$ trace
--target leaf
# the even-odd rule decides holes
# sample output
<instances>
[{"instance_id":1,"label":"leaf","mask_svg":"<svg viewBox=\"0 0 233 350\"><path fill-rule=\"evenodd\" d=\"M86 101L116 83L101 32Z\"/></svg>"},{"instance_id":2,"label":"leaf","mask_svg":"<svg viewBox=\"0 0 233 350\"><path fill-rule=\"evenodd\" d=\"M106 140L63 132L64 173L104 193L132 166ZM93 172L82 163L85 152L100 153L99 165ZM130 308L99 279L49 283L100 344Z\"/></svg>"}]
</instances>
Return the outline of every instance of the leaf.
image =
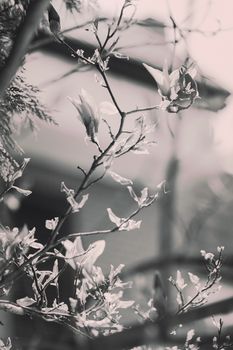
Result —
<instances>
[{"instance_id":1,"label":"leaf","mask_svg":"<svg viewBox=\"0 0 233 350\"><path fill-rule=\"evenodd\" d=\"M163 83L163 73L160 71L162 70L156 69L144 63L143 64L143 65L151 75L159 86L161 86Z\"/></svg>"},{"instance_id":2,"label":"leaf","mask_svg":"<svg viewBox=\"0 0 233 350\"><path fill-rule=\"evenodd\" d=\"M190 329L192 330L189 330L186 337L186 341L187 343L191 341L193 338L195 334L195 333L194 329Z\"/></svg>"},{"instance_id":3,"label":"leaf","mask_svg":"<svg viewBox=\"0 0 233 350\"><path fill-rule=\"evenodd\" d=\"M87 194L82 196L82 198L80 202L79 203L74 199L75 193L73 189L71 189L67 188L67 187L63 181L61 184L61 192L64 192L67 198L66 198L72 209L73 214L74 213L77 212L83 207L87 200L89 195Z\"/></svg>"},{"instance_id":4,"label":"leaf","mask_svg":"<svg viewBox=\"0 0 233 350\"><path fill-rule=\"evenodd\" d=\"M42 286L44 282L45 285L47 281L48 281L49 277L52 273L53 272L49 270L45 270L41 271L37 270L37 272L39 275L39 277L37 281L38 281L38 284Z\"/></svg>"},{"instance_id":5,"label":"leaf","mask_svg":"<svg viewBox=\"0 0 233 350\"><path fill-rule=\"evenodd\" d=\"M17 300L16 299L16 303L21 306L24 307L26 307L31 306L31 305L36 303L36 302L33 298L25 297Z\"/></svg>"},{"instance_id":6,"label":"leaf","mask_svg":"<svg viewBox=\"0 0 233 350\"><path fill-rule=\"evenodd\" d=\"M165 188L166 180L164 180L160 182L156 187L160 190L163 188L164 189Z\"/></svg>"},{"instance_id":7,"label":"leaf","mask_svg":"<svg viewBox=\"0 0 233 350\"><path fill-rule=\"evenodd\" d=\"M69 310L68 305L63 302L59 304L56 308L56 310L58 313L65 314L69 315Z\"/></svg>"},{"instance_id":8,"label":"leaf","mask_svg":"<svg viewBox=\"0 0 233 350\"><path fill-rule=\"evenodd\" d=\"M69 301L70 307L73 313L76 311L77 303L78 303L77 299L75 299L71 297L69 297Z\"/></svg>"},{"instance_id":9,"label":"leaf","mask_svg":"<svg viewBox=\"0 0 233 350\"><path fill-rule=\"evenodd\" d=\"M89 246L83 258L82 264L85 269L90 272L92 267L95 263L99 256L103 254L105 248L105 244L106 244L104 240L99 240L89 245Z\"/></svg>"},{"instance_id":10,"label":"leaf","mask_svg":"<svg viewBox=\"0 0 233 350\"><path fill-rule=\"evenodd\" d=\"M45 225L45 227L49 230L54 230L56 227L58 223L59 218L57 217L54 218L49 220L46 220Z\"/></svg>"},{"instance_id":11,"label":"leaf","mask_svg":"<svg viewBox=\"0 0 233 350\"><path fill-rule=\"evenodd\" d=\"M11 178L10 180L13 184L14 183L16 179L20 178L23 174L23 172L28 163L29 163L30 159L31 158L24 158L24 160L22 164L21 163L20 167L14 174Z\"/></svg>"},{"instance_id":12,"label":"leaf","mask_svg":"<svg viewBox=\"0 0 233 350\"><path fill-rule=\"evenodd\" d=\"M125 178L116 173L112 171L109 171L109 173L114 180L122 185L128 185L133 184L132 180Z\"/></svg>"},{"instance_id":13,"label":"leaf","mask_svg":"<svg viewBox=\"0 0 233 350\"><path fill-rule=\"evenodd\" d=\"M113 55L117 58L120 59L124 59L129 60L129 56L117 51L113 51L112 54Z\"/></svg>"},{"instance_id":14,"label":"leaf","mask_svg":"<svg viewBox=\"0 0 233 350\"><path fill-rule=\"evenodd\" d=\"M87 200L89 195L87 194L88 195L84 195L81 200L79 204L76 200L75 200L73 196L68 196L67 199L68 203L69 203L72 209L72 213L79 212L79 210L83 207Z\"/></svg>"},{"instance_id":15,"label":"leaf","mask_svg":"<svg viewBox=\"0 0 233 350\"><path fill-rule=\"evenodd\" d=\"M140 221L136 221L131 219L121 218L118 217L113 213L111 208L107 208L108 214L111 221L118 227L119 231L129 231L135 229L139 229L141 224L141 219Z\"/></svg>"},{"instance_id":16,"label":"leaf","mask_svg":"<svg viewBox=\"0 0 233 350\"><path fill-rule=\"evenodd\" d=\"M66 240L63 242L62 243L66 250L65 258L68 264L75 270L77 266L77 263L79 263L79 257L81 258L82 256L85 252L82 245L81 236L80 238L79 236L75 238L74 242L70 241L71 240Z\"/></svg>"},{"instance_id":17,"label":"leaf","mask_svg":"<svg viewBox=\"0 0 233 350\"><path fill-rule=\"evenodd\" d=\"M3 341L4 340L0 338L0 349L3 350L10 350L12 349L12 345L10 337L8 337L6 343Z\"/></svg>"},{"instance_id":18,"label":"leaf","mask_svg":"<svg viewBox=\"0 0 233 350\"><path fill-rule=\"evenodd\" d=\"M103 240L96 241L89 245L88 249L85 251L83 248L82 244L81 237L76 237L76 239L72 242L66 239L63 243L64 248L65 246L66 252L65 259L67 262L74 270L78 268L84 268L89 271L90 271L97 259L103 252L105 247L105 241Z\"/></svg>"},{"instance_id":19,"label":"leaf","mask_svg":"<svg viewBox=\"0 0 233 350\"><path fill-rule=\"evenodd\" d=\"M131 196L139 205L139 200L132 187L131 186L127 186L127 190L128 189Z\"/></svg>"},{"instance_id":20,"label":"leaf","mask_svg":"<svg viewBox=\"0 0 233 350\"><path fill-rule=\"evenodd\" d=\"M86 301L86 300L88 296L87 284L83 281L83 283L82 283L80 288L78 290L77 288L76 294L78 298L82 305L85 305ZM83 270L83 275L85 272L85 270Z\"/></svg>"},{"instance_id":21,"label":"leaf","mask_svg":"<svg viewBox=\"0 0 233 350\"><path fill-rule=\"evenodd\" d=\"M18 192L21 194L23 194L24 196L28 196L33 192L30 190L28 190L20 188L16 186L12 186L11 188L13 188Z\"/></svg>"},{"instance_id":22,"label":"leaf","mask_svg":"<svg viewBox=\"0 0 233 350\"><path fill-rule=\"evenodd\" d=\"M78 203L74 198L73 196L68 196L67 198L67 202L69 203L72 210L72 213L78 212L79 211L79 207Z\"/></svg>"},{"instance_id":23,"label":"leaf","mask_svg":"<svg viewBox=\"0 0 233 350\"><path fill-rule=\"evenodd\" d=\"M58 284L58 277L59 273L58 264L58 260L56 259L53 266L52 273L49 278L47 282L47 283L51 281L51 285L53 285L57 286Z\"/></svg>"},{"instance_id":24,"label":"leaf","mask_svg":"<svg viewBox=\"0 0 233 350\"><path fill-rule=\"evenodd\" d=\"M85 196L84 194L81 200L78 205L80 210L85 204L88 199L89 195L90 194L86 194Z\"/></svg>"},{"instance_id":25,"label":"leaf","mask_svg":"<svg viewBox=\"0 0 233 350\"><path fill-rule=\"evenodd\" d=\"M149 194L148 192L148 188L146 186L141 192L141 196L139 200L139 205L141 206L145 203L148 198Z\"/></svg>"},{"instance_id":26,"label":"leaf","mask_svg":"<svg viewBox=\"0 0 233 350\"><path fill-rule=\"evenodd\" d=\"M126 230L126 231L130 231L135 229L139 229L141 225L141 220L137 221L130 219L128 220L119 227L119 231Z\"/></svg>"},{"instance_id":27,"label":"leaf","mask_svg":"<svg viewBox=\"0 0 233 350\"><path fill-rule=\"evenodd\" d=\"M116 276L120 274L122 270L125 266L124 264L120 264L115 270L113 265L111 265L110 270L109 279L111 279Z\"/></svg>"},{"instance_id":28,"label":"leaf","mask_svg":"<svg viewBox=\"0 0 233 350\"><path fill-rule=\"evenodd\" d=\"M182 306L182 301L181 297L180 292L178 292L176 298L177 304L180 306Z\"/></svg>"},{"instance_id":29,"label":"leaf","mask_svg":"<svg viewBox=\"0 0 233 350\"><path fill-rule=\"evenodd\" d=\"M184 280L180 271L178 269L177 271L177 275L176 284L179 289L179 290L183 290L187 285L188 284L185 284Z\"/></svg>"},{"instance_id":30,"label":"leaf","mask_svg":"<svg viewBox=\"0 0 233 350\"><path fill-rule=\"evenodd\" d=\"M200 279L197 275L191 274L193 273L188 272L189 278L191 282L195 285L199 284L200 280Z\"/></svg>"},{"instance_id":31,"label":"leaf","mask_svg":"<svg viewBox=\"0 0 233 350\"><path fill-rule=\"evenodd\" d=\"M111 208L107 208L108 216L109 214L109 219L117 226L119 226L121 223L121 219L114 214Z\"/></svg>"},{"instance_id":32,"label":"leaf","mask_svg":"<svg viewBox=\"0 0 233 350\"><path fill-rule=\"evenodd\" d=\"M61 29L60 21L60 17L58 13L52 4L50 4L48 10L48 17L50 29L52 33L56 35L60 33Z\"/></svg>"},{"instance_id":33,"label":"leaf","mask_svg":"<svg viewBox=\"0 0 233 350\"><path fill-rule=\"evenodd\" d=\"M61 187L60 191L65 193L67 195L65 196L70 196L70 195L74 196L75 193L73 189L71 189L67 188L67 187L64 182L61 182Z\"/></svg>"},{"instance_id":34,"label":"leaf","mask_svg":"<svg viewBox=\"0 0 233 350\"><path fill-rule=\"evenodd\" d=\"M36 249L36 250L43 249L43 245L40 243L36 242L32 242L30 245L30 247Z\"/></svg>"}]
</instances>

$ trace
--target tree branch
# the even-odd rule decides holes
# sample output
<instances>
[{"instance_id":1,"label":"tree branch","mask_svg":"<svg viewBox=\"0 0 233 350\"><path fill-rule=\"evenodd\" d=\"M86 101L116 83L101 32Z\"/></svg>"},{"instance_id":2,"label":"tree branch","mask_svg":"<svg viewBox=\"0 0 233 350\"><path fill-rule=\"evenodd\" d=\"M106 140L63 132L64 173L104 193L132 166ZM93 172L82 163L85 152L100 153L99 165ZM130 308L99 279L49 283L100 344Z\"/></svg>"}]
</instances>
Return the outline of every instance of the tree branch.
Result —
<instances>
[{"instance_id":1,"label":"tree branch","mask_svg":"<svg viewBox=\"0 0 233 350\"><path fill-rule=\"evenodd\" d=\"M5 89L8 87L18 68L21 64L23 58L27 51L28 47L39 24L41 18L43 14L47 8L51 0L42 0L38 1L36 0L32 0L27 10L26 16L24 20L19 27L17 33L13 46L4 66L0 70L0 97L4 94Z\"/></svg>"},{"instance_id":2,"label":"tree branch","mask_svg":"<svg viewBox=\"0 0 233 350\"><path fill-rule=\"evenodd\" d=\"M194 322L214 315L223 314L227 314L233 310L233 297L221 301L206 305L200 308L196 308L182 314L176 315L169 315L163 319L153 322L147 322L143 324L133 326L132 328L124 330L120 333L115 333L108 336L101 336L95 339L89 339L80 350L96 350L109 349L113 350L128 349L142 345L147 344L163 342L166 343L166 339L162 339L159 330L162 327L166 327L169 329L179 324L184 324Z\"/></svg>"}]
</instances>

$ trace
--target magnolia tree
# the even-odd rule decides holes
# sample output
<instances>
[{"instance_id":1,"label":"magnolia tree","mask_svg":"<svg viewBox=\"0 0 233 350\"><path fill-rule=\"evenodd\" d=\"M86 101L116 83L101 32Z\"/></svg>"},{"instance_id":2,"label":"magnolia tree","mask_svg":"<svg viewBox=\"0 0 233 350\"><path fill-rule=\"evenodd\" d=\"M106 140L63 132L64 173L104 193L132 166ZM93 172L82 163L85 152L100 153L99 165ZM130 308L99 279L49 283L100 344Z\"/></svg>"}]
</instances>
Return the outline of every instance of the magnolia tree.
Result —
<instances>
[{"instance_id":1,"label":"magnolia tree","mask_svg":"<svg viewBox=\"0 0 233 350\"><path fill-rule=\"evenodd\" d=\"M173 114L178 121L181 117L180 111L188 109L198 97L198 88L195 80L196 68L191 60L187 60L179 67L171 70L165 61L162 71L145 64L145 68L155 80L161 101L158 105L137 107L133 110L124 111L112 90L108 77L109 65L112 55L121 60L128 59L118 51L120 36L132 25L138 23L134 17L136 0L125 0L117 17L113 19L102 21L106 29L104 40L99 36L99 20L97 16L86 26L96 39L96 48L90 57L81 48L77 51L68 44L60 26L60 15L50 0L33 1L27 0L3 0L0 5L1 11L0 21L1 25L0 37L1 45L0 68L1 117L0 122L1 196L2 206L8 192L17 191L20 195L29 196L32 192L17 186L18 179L24 176L24 170L30 160L24 157L23 151L14 139L14 134L19 127L14 118L16 114L33 129L36 117L46 122L55 123L48 111L39 101L37 95L38 89L25 81L24 72L24 57L30 47L32 38L40 31L46 33L50 40L55 40L78 61L85 66L94 68L98 74L99 89L105 89L109 95L109 101L98 104L88 91L81 89L79 96L70 99L80 123L80 128L84 128L89 141L95 145L96 152L87 169L80 168L83 179L76 190L70 188L62 181L61 190L68 204L62 216L46 220L45 226L49 232L47 243L43 244L35 238L36 227L29 229L26 225L22 228L1 226L0 233L0 309L10 313L31 318L40 318L44 322L57 323L70 330L76 335L78 349L119 349L123 348L146 349L158 348L163 349L197 349L201 348L224 349L232 347L230 335L223 336L223 320L216 316L213 320L216 330L216 336L203 340L189 322L216 315L229 309L229 300L206 305L209 295L218 291L220 287L223 247L218 247L215 254L201 250L201 258L206 268L206 276L205 280L190 272L185 276L178 270L176 276L169 277L170 287L175 289L174 300L168 300L162 281L163 277L157 270L154 275L154 287L150 292L146 308L124 297L125 288L136 288L131 282L122 279L124 266L109 266L109 272L105 275L96 262L99 256L104 253L105 241L98 239L85 250L82 245L82 237L90 235L109 234L118 231L132 231L140 228L141 221L137 220L137 215L140 211L165 197L172 201L171 194L174 188L175 171L171 173L170 168L176 169L177 160L173 158L168 165L167 178L152 192L145 186L138 195L131 179L125 178L111 170L114 161L128 152L142 153L154 144L154 126L142 115L145 110L163 110ZM104 230L61 235L60 230L64 223L71 214L83 211L93 186L103 178L107 172L113 180L121 184L136 203L137 208L126 217L118 217L111 208L107 209L110 225ZM103 113L112 114L119 122L116 132L106 121L109 133L109 142L105 147L99 135L100 123ZM68 265L73 269L73 291L69 297L68 302L64 302L60 296L61 278ZM95 1L63 0L66 10L78 15L89 6L95 6ZM18 284L24 275L30 281L26 296L16 300L10 290ZM121 315L121 309L131 310L135 315L135 323L130 327L124 325ZM16 348L13 340L4 338L1 342L1 349L12 349ZM180 341L174 337L183 324L186 335L181 345L175 345ZM125 133L125 124L129 116L135 119L135 127ZM55 291L53 300L48 299L48 292L52 287ZM175 32L183 33L171 17ZM177 307L176 311L169 311L168 301ZM126 11L131 11L129 15L125 16ZM188 288L190 296L185 292ZM14 157L15 151L19 155Z\"/></svg>"}]
</instances>

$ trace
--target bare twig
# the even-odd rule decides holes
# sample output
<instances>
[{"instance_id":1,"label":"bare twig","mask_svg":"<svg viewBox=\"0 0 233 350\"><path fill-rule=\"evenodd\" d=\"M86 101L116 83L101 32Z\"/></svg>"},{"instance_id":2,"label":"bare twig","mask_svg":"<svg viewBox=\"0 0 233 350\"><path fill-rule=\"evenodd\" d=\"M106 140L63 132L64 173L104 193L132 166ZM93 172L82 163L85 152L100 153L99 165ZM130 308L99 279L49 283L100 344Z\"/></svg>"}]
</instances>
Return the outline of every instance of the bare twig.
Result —
<instances>
[{"instance_id":1,"label":"bare twig","mask_svg":"<svg viewBox=\"0 0 233 350\"><path fill-rule=\"evenodd\" d=\"M149 107L137 108L133 110L131 110L125 113L127 115L138 113L146 111L155 110L157 110L161 108L159 105L157 105Z\"/></svg>"}]
</instances>

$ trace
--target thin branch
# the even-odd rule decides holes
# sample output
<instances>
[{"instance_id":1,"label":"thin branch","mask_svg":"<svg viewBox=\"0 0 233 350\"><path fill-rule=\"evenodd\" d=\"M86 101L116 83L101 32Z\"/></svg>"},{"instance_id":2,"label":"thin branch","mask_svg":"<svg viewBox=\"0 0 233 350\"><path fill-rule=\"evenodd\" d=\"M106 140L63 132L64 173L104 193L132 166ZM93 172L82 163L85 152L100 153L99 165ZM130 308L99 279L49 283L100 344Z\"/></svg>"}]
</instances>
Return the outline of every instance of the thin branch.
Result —
<instances>
[{"instance_id":1,"label":"thin branch","mask_svg":"<svg viewBox=\"0 0 233 350\"><path fill-rule=\"evenodd\" d=\"M108 128L109 134L112 140L114 140L115 137L113 133L110 125L107 120L103 118L104 119L102 119L105 124L106 124Z\"/></svg>"},{"instance_id":2,"label":"thin branch","mask_svg":"<svg viewBox=\"0 0 233 350\"><path fill-rule=\"evenodd\" d=\"M77 166L77 169L81 171L85 177L87 175L85 170L80 166Z\"/></svg>"},{"instance_id":3,"label":"thin branch","mask_svg":"<svg viewBox=\"0 0 233 350\"><path fill-rule=\"evenodd\" d=\"M8 57L4 66L0 70L0 96L4 94L5 89L7 88L22 62L22 60L27 51L28 47L39 24L43 14L46 10L51 0L41 0L39 1L35 0L31 1L28 7L25 19L19 27L17 33L12 49Z\"/></svg>"},{"instance_id":4,"label":"thin branch","mask_svg":"<svg viewBox=\"0 0 233 350\"><path fill-rule=\"evenodd\" d=\"M126 115L135 114L133 113L138 113L146 111L154 110L157 109L155 110L161 109L160 105L157 105L149 107L137 108L133 110L131 110L127 112L125 112Z\"/></svg>"},{"instance_id":5,"label":"thin branch","mask_svg":"<svg viewBox=\"0 0 233 350\"><path fill-rule=\"evenodd\" d=\"M113 103L117 109L119 113L123 118L125 117L125 113L123 112L119 106L113 93L107 78L105 72L98 66L100 65L96 65L97 70L98 70L102 77L105 83L105 85L109 93Z\"/></svg>"},{"instance_id":6,"label":"thin branch","mask_svg":"<svg viewBox=\"0 0 233 350\"><path fill-rule=\"evenodd\" d=\"M64 318L73 318L73 315L69 315L65 313L61 313L61 311L57 312L53 312L43 311L37 309L33 307L25 307L13 302L4 300L0 300L0 310L7 312L9 312L16 315L34 317L40 318L44 320L49 322L53 321L53 322L61 324L76 334L80 334L86 337L88 337L88 335L80 330L80 329L74 327L65 320Z\"/></svg>"},{"instance_id":7,"label":"thin branch","mask_svg":"<svg viewBox=\"0 0 233 350\"><path fill-rule=\"evenodd\" d=\"M106 170L104 170L104 171L100 176L86 184L83 188L83 190L86 190L92 186L96 183L103 179L106 173Z\"/></svg>"},{"instance_id":8,"label":"thin branch","mask_svg":"<svg viewBox=\"0 0 233 350\"><path fill-rule=\"evenodd\" d=\"M104 349L119 350L123 348L126 349L130 349L141 345L157 343L162 340L166 343L166 339L161 339L159 328L166 326L169 329L180 324L192 323L192 322L207 318L213 315L224 314L230 313L233 309L233 297L204 306L199 308L193 309L185 313L177 315L170 314L163 319L159 320L153 322L149 321L143 324L133 326L132 328L124 330L120 333L114 334L107 336L101 336L95 339L91 339L86 341L80 350L88 349L89 350L100 350Z\"/></svg>"},{"instance_id":9,"label":"thin branch","mask_svg":"<svg viewBox=\"0 0 233 350\"><path fill-rule=\"evenodd\" d=\"M32 52L40 48L53 42L54 42L54 36L52 35L38 40L31 44L29 48L29 52ZM60 34L63 35L71 32L75 30L83 28L93 23L93 20L90 20L86 22L79 25L76 25L63 30ZM108 19L104 17L100 17L99 19L98 17L98 22L103 22L107 20Z\"/></svg>"}]
</instances>

